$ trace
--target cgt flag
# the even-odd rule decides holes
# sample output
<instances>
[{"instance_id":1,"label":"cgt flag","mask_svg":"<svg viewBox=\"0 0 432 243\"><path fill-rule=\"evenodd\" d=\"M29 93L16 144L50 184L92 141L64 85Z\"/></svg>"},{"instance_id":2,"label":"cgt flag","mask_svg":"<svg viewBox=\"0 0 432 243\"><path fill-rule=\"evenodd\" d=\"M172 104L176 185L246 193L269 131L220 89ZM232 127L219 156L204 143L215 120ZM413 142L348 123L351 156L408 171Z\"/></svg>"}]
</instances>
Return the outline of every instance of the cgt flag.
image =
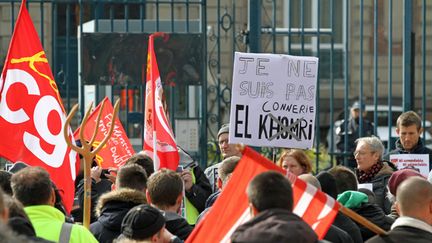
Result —
<instances>
[{"instance_id":1,"label":"cgt flag","mask_svg":"<svg viewBox=\"0 0 432 243\"><path fill-rule=\"evenodd\" d=\"M105 145L96 156L95 159L100 166L104 169L107 169L113 167L118 168L125 164L127 160L134 154L133 148L118 117L115 121L114 129L111 137ZM90 140L97 125L98 132L95 139L94 147L98 146L108 132L113 114L113 108L109 100L106 96L93 111L89 117L84 132L84 138ZM97 116L103 105L103 109L101 115L101 119L98 125L96 124ZM79 139L80 128L78 128L74 134L75 139Z\"/></svg>"},{"instance_id":2,"label":"cgt flag","mask_svg":"<svg viewBox=\"0 0 432 243\"><path fill-rule=\"evenodd\" d=\"M68 147L62 133L66 118L61 99L44 51L23 0L20 9L0 80L0 134L4 137L0 141L0 156L4 157L13 162L22 161L30 165L44 167L50 174L51 178L63 194L63 199L66 209L70 211L74 197L74 182L76 174L76 168L77 154ZM72 134L70 130L70 138Z\"/></svg>"},{"instance_id":3,"label":"cgt flag","mask_svg":"<svg viewBox=\"0 0 432 243\"><path fill-rule=\"evenodd\" d=\"M146 94L145 99L144 141L143 150L153 157L155 170L162 168L167 168L175 171L179 162L179 156L175 140L165 112L163 96L163 90L154 50L154 36L162 33L156 33L151 35L150 34L148 46L147 69Z\"/></svg>"},{"instance_id":4,"label":"cgt flag","mask_svg":"<svg viewBox=\"0 0 432 243\"><path fill-rule=\"evenodd\" d=\"M194 229L190 236L188 237L187 242L229 242L231 235L237 227L247 221L251 218L249 211L246 190L248 184L256 175L269 170L274 170L284 174L286 172L250 148L246 147L244 153L229 182L211 209L205 217ZM313 228L320 240L324 237L339 209L339 204L331 197L301 180L298 180L295 175L290 173L286 175L292 184L293 190L294 207L293 212L299 216Z\"/></svg>"}]
</instances>

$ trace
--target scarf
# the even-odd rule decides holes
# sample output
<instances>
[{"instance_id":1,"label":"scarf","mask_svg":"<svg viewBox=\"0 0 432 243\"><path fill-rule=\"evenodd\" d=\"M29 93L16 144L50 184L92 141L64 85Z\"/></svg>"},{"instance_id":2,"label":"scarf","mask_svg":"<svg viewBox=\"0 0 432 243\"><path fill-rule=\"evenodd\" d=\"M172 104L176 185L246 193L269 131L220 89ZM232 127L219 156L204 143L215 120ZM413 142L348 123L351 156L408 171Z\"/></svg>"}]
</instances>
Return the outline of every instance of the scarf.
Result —
<instances>
[{"instance_id":1,"label":"scarf","mask_svg":"<svg viewBox=\"0 0 432 243\"><path fill-rule=\"evenodd\" d=\"M376 163L368 170L366 171L357 170L357 176L359 183L366 183L371 181L375 176L383 167L384 165L382 161L380 161Z\"/></svg>"}]
</instances>

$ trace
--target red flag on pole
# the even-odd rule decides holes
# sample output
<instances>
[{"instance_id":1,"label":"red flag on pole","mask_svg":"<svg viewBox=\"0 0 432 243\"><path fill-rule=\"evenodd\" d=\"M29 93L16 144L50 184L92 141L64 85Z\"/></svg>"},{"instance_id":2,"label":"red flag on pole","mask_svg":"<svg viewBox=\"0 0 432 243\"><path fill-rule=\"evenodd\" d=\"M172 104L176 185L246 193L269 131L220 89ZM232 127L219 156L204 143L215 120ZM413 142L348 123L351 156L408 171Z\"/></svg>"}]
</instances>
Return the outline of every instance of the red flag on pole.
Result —
<instances>
[{"instance_id":1,"label":"red flag on pole","mask_svg":"<svg viewBox=\"0 0 432 243\"><path fill-rule=\"evenodd\" d=\"M149 36L147 64L147 78L146 85L145 108L144 131L144 144L143 149L153 157L155 170L162 168L167 168L175 171L179 162L179 155L173 133L170 125L169 125L163 101L163 90L154 49L154 39L155 33Z\"/></svg>"},{"instance_id":2,"label":"red flag on pole","mask_svg":"<svg viewBox=\"0 0 432 243\"><path fill-rule=\"evenodd\" d=\"M23 0L12 37L0 80L0 133L3 137L0 141L0 156L4 157L13 162L22 161L30 165L43 167L49 172L53 181L63 194L64 203L67 210L71 209L74 197L74 182L76 174L76 168L77 154L67 146L62 131L66 118L59 92L42 46L25 5L25 0Z\"/></svg>"},{"instance_id":3,"label":"red flag on pole","mask_svg":"<svg viewBox=\"0 0 432 243\"><path fill-rule=\"evenodd\" d=\"M250 219L246 189L248 184L256 175L269 170L274 170L286 175L286 172L250 148L245 148L245 151L230 180L211 209L201 222L196 226L186 242L229 242L230 236L237 227ZM290 173L286 176L292 181L294 205L293 212L299 216L314 229L320 240L324 237L339 209L339 205L334 199L312 186L301 180L297 179L295 175Z\"/></svg>"},{"instance_id":4,"label":"red flag on pole","mask_svg":"<svg viewBox=\"0 0 432 243\"><path fill-rule=\"evenodd\" d=\"M118 168L125 164L127 160L134 154L133 148L120 121L117 116L112 135L105 145L96 156L95 158L99 166L105 169L107 169L111 167ZM84 138L90 140L97 125L98 133L93 144L95 148L98 146L108 132L111 125L111 121L113 113L113 108L109 100L106 96L93 111L89 117L84 132ZM103 108L99 124L96 124L97 116L103 104ZM80 127L74 133L75 139L79 139L79 135Z\"/></svg>"}]
</instances>

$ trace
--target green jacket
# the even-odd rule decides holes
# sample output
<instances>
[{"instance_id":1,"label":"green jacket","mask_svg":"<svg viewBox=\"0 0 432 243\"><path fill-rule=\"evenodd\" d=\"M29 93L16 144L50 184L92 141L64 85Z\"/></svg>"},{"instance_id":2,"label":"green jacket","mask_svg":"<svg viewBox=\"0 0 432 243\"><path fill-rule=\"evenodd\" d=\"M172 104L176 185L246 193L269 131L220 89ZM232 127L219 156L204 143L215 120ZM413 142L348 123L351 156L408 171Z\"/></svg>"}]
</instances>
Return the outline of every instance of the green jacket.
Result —
<instances>
[{"instance_id":1,"label":"green jacket","mask_svg":"<svg viewBox=\"0 0 432 243\"><path fill-rule=\"evenodd\" d=\"M51 241L58 242L62 225L65 221L65 216L57 209L51 206L47 205L39 205L35 206L29 206L24 208L32 224L35 229L37 236ZM92 234L87 229L80 225L73 225L70 237L70 243L86 242L98 242Z\"/></svg>"}]
</instances>

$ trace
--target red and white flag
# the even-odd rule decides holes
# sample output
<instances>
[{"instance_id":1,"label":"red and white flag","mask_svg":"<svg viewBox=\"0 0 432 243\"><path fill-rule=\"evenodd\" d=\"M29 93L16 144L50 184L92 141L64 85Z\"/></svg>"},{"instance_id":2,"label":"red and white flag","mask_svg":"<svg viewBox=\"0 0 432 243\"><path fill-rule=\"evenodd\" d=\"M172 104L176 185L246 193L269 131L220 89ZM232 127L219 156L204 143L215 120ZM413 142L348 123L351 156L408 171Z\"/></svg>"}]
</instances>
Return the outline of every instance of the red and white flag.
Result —
<instances>
[{"instance_id":1,"label":"red and white flag","mask_svg":"<svg viewBox=\"0 0 432 243\"><path fill-rule=\"evenodd\" d=\"M179 162L179 156L176 144L172 130L167 118L163 99L163 90L155 54L154 49L154 40L155 34L151 34L149 38L148 46L147 69L147 74L145 104L144 135L144 144L143 148L149 155L153 157L155 170L159 170L161 168L167 168L175 171Z\"/></svg>"},{"instance_id":2,"label":"red and white flag","mask_svg":"<svg viewBox=\"0 0 432 243\"><path fill-rule=\"evenodd\" d=\"M134 154L134 150L118 117L117 117L115 121L113 132L110 138L104 146L95 157L96 162L104 169L107 169L112 167L117 168L123 166L130 157ZM88 118L88 122L84 127L84 138L88 141L93 135L93 133L97 126L98 131L93 146L97 147L104 138L110 129L113 112L113 107L107 96L106 96L93 111ZM97 117L103 104L100 123L96 124ZM79 139L80 128L78 128L74 134L75 139Z\"/></svg>"},{"instance_id":3,"label":"red and white flag","mask_svg":"<svg viewBox=\"0 0 432 243\"><path fill-rule=\"evenodd\" d=\"M288 173L250 148L246 147L242 157L233 174L230 180L211 209L201 222L196 226L186 242L229 242L231 235L238 226L248 221L251 217L249 211L246 190L248 184L256 175L269 170L273 170L284 174ZM301 180L297 179L295 175L290 173L286 176L292 181L294 205L293 212L304 219L304 221L309 224L316 233L319 239L323 238L334 219L340 206L335 200L326 194Z\"/></svg>"},{"instance_id":4,"label":"red and white flag","mask_svg":"<svg viewBox=\"0 0 432 243\"><path fill-rule=\"evenodd\" d=\"M74 197L74 182L76 174L76 168L77 154L67 146L62 130L66 120L64 108L46 56L31 19L23 0L12 37L2 73L0 79L0 133L3 137L0 141L0 156L4 157L13 162L22 161L30 165L44 167L50 174L51 178L63 194L64 203L67 210L71 209ZM69 136L73 140L72 131Z\"/></svg>"}]
</instances>

